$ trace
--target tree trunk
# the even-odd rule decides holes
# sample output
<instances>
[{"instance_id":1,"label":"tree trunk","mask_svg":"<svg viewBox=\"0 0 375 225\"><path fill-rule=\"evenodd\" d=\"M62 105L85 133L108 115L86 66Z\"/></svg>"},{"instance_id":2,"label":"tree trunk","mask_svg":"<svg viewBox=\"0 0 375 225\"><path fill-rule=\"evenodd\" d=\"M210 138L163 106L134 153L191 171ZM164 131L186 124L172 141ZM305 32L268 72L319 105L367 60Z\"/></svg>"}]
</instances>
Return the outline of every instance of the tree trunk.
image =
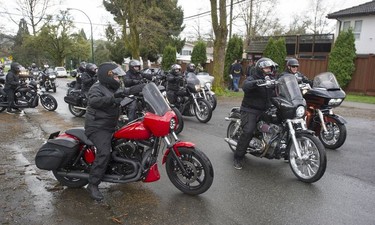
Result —
<instances>
[{"instance_id":1,"label":"tree trunk","mask_svg":"<svg viewBox=\"0 0 375 225\"><path fill-rule=\"evenodd\" d=\"M211 0L211 10L212 26L214 31L215 37L214 43L213 64L213 76L215 77L213 87L216 92L222 92L224 87L223 79L224 73L225 57L225 53L227 41L228 30L227 26L226 11L226 0L219 0L220 23L219 23L217 11L217 0Z\"/></svg>"}]
</instances>

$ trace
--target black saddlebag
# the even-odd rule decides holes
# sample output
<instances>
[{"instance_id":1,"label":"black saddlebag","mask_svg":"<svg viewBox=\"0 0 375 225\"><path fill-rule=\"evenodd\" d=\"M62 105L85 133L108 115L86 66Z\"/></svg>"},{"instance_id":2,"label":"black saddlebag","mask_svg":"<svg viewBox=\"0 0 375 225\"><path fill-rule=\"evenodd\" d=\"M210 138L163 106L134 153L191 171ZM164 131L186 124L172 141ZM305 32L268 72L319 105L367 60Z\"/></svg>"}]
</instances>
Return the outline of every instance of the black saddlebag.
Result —
<instances>
[{"instance_id":1,"label":"black saddlebag","mask_svg":"<svg viewBox=\"0 0 375 225\"><path fill-rule=\"evenodd\" d=\"M77 155L79 149L79 145L78 141L72 138L68 137L58 137L55 139L50 139L44 144L42 146L37 153L35 158L35 162L36 166L40 169L47 170L54 170L58 168L62 168L73 161Z\"/></svg>"},{"instance_id":2,"label":"black saddlebag","mask_svg":"<svg viewBox=\"0 0 375 225\"><path fill-rule=\"evenodd\" d=\"M80 95L76 94L70 94L72 95L68 95L64 97L64 101L68 104L70 104L74 106L80 106L82 103L82 97Z\"/></svg>"}]
</instances>

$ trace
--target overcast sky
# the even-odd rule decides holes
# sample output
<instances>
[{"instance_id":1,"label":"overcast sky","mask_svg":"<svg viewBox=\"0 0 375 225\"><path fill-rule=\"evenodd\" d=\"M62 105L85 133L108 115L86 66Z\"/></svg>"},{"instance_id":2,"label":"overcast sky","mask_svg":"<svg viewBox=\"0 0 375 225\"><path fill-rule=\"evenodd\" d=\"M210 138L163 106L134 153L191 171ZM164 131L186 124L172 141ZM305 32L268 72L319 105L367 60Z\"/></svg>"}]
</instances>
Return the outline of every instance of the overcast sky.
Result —
<instances>
[{"instance_id":1,"label":"overcast sky","mask_svg":"<svg viewBox=\"0 0 375 225\"><path fill-rule=\"evenodd\" d=\"M49 13L58 13L59 10L69 8L76 8L85 12L91 20L93 25L93 32L95 39L101 38L104 39L104 30L107 22L114 23L111 14L105 10L102 4L102 0L63 0L63 4L57 7L50 9ZM284 26L288 26L291 19L289 15L293 15L305 12L309 6L309 0L279 0L279 4L276 6L274 11L277 12L281 22ZM178 4L184 9L184 17L192 16L210 10L210 0L178 0ZM210 21L210 15L200 16L202 17L186 20L185 24L186 27L182 35L185 37L195 33L199 23L202 32L207 32L211 30ZM371 1L372 0L324 0L326 5L334 12ZM75 21L77 28L84 28L87 36L90 36L90 24L88 18L83 13L72 9L71 14ZM8 16L3 12L9 12L19 21L20 17L16 18L19 13L15 10L14 0L0 0L0 4L6 2L6 4L2 4L3 7L7 7L6 11L1 8L1 17L3 18ZM17 25L10 21L2 19L0 23L5 29L6 33L16 34L18 27ZM244 28L238 25L234 30L234 32L240 32Z\"/></svg>"}]
</instances>

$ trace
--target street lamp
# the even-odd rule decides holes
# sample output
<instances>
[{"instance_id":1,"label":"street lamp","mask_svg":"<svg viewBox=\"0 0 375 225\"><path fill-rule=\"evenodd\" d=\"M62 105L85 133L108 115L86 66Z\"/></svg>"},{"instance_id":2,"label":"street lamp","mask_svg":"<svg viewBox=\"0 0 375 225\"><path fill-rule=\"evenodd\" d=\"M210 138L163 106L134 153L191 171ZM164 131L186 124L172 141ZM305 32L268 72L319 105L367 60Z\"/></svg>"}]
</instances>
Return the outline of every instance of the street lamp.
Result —
<instances>
[{"instance_id":1,"label":"street lamp","mask_svg":"<svg viewBox=\"0 0 375 225\"><path fill-rule=\"evenodd\" d=\"M79 9L75 8L67 8L67 10L76 10L82 12L88 19L90 23L91 29L91 43L92 59L92 63L95 63L94 55L94 51L93 36L93 29L91 20L87 14L83 11Z\"/></svg>"}]
</instances>

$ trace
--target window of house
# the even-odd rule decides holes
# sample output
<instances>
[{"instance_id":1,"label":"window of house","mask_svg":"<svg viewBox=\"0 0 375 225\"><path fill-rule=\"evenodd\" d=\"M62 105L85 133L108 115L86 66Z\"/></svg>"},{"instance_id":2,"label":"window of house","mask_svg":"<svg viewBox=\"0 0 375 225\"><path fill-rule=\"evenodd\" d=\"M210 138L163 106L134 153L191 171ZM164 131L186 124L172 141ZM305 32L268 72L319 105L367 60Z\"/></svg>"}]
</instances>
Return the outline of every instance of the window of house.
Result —
<instances>
[{"instance_id":1,"label":"window of house","mask_svg":"<svg viewBox=\"0 0 375 225\"><path fill-rule=\"evenodd\" d=\"M355 20L353 32L355 39L355 40L359 40L360 38L361 29L362 25L362 20L357 20L356 22Z\"/></svg>"},{"instance_id":2,"label":"window of house","mask_svg":"<svg viewBox=\"0 0 375 225\"><path fill-rule=\"evenodd\" d=\"M343 29L341 30L346 31L350 28L350 21L344 21L343 25Z\"/></svg>"},{"instance_id":3,"label":"window of house","mask_svg":"<svg viewBox=\"0 0 375 225\"><path fill-rule=\"evenodd\" d=\"M192 51L190 50L182 50L181 53L181 55L191 55Z\"/></svg>"}]
</instances>

